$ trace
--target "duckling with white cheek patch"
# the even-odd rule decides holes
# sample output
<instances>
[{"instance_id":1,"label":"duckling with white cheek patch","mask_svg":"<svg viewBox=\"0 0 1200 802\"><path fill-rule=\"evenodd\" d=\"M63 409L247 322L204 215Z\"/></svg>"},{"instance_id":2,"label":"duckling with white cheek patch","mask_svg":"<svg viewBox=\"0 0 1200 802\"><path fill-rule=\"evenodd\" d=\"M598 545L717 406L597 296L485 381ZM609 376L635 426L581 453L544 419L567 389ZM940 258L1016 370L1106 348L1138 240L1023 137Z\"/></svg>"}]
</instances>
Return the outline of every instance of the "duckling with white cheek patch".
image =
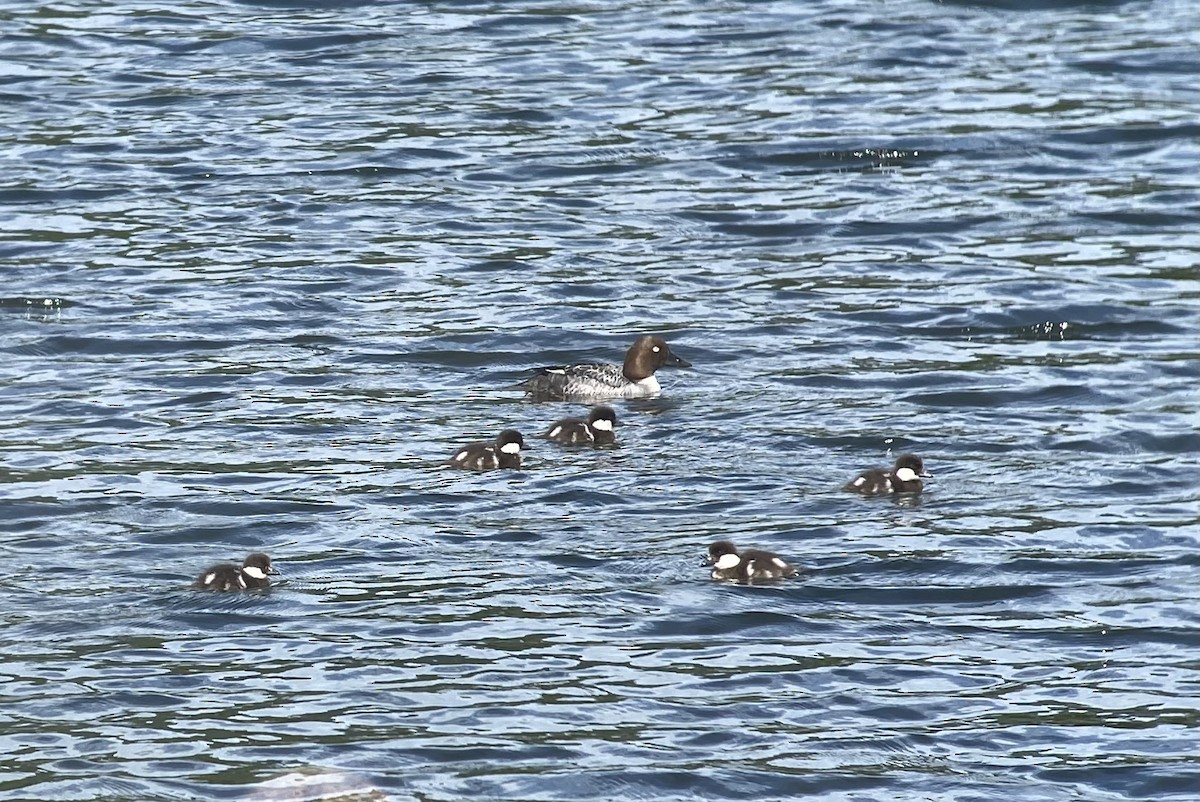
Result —
<instances>
[{"instance_id":1,"label":"duckling with white cheek patch","mask_svg":"<svg viewBox=\"0 0 1200 802\"><path fill-rule=\"evenodd\" d=\"M522 435L514 429L504 429L493 442L477 442L460 447L448 461L449 466L467 470L482 471L501 469L519 469L521 465L521 453L524 443Z\"/></svg>"},{"instance_id":2,"label":"duckling with white cheek patch","mask_svg":"<svg viewBox=\"0 0 1200 802\"><path fill-rule=\"evenodd\" d=\"M845 485L841 490L865 495L879 495L909 493L920 493L923 488L922 478L932 478L932 474L925 472L922 458L912 454L905 454L896 459L894 469L871 469L865 470Z\"/></svg>"},{"instance_id":3,"label":"duckling with white cheek patch","mask_svg":"<svg viewBox=\"0 0 1200 802\"><path fill-rule=\"evenodd\" d=\"M280 573L272 566L270 557L263 553L250 553L240 567L232 563L225 563L213 565L202 573L193 584L194 589L222 592L234 592L248 590L264 589L270 586L268 575Z\"/></svg>"},{"instance_id":4,"label":"duckling with white cheek patch","mask_svg":"<svg viewBox=\"0 0 1200 802\"><path fill-rule=\"evenodd\" d=\"M614 410L607 406L597 406L591 412L587 420L572 418L561 419L552 425L543 436L554 442L565 445L592 445L596 446L609 445L615 443L614 427L618 424Z\"/></svg>"},{"instance_id":5,"label":"duckling with white cheek patch","mask_svg":"<svg viewBox=\"0 0 1200 802\"><path fill-rule=\"evenodd\" d=\"M754 584L786 578L796 574L797 570L778 555L764 550L752 549L739 550L731 541L718 541L708 547L708 562L713 568L711 576L714 580L734 581L743 584Z\"/></svg>"}]
</instances>

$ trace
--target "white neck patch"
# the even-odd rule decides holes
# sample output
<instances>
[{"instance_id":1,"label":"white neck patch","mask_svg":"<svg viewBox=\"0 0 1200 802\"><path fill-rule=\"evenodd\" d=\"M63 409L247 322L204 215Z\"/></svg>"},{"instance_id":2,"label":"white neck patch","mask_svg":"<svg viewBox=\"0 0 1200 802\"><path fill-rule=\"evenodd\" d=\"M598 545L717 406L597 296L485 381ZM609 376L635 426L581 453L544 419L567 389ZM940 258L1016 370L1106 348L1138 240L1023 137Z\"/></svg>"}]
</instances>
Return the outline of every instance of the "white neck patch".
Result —
<instances>
[{"instance_id":1,"label":"white neck patch","mask_svg":"<svg viewBox=\"0 0 1200 802\"><path fill-rule=\"evenodd\" d=\"M737 566L741 563L741 558L736 554L728 553L721 556L717 561L714 566L717 570L726 570L731 569Z\"/></svg>"},{"instance_id":2,"label":"white neck patch","mask_svg":"<svg viewBox=\"0 0 1200 802\"><path fill-rule=\"evenodd\" d=\"M661 391L661 387L655 376L652 375L640 380L635 383L638 387L642 388L642 392L649 394L656 394Z\"/></svg>"},{"instance_id":3,"label":"white neck patch","mask_svg":"<svg viewBox=\"0 0 1200 802\"><path fill-rule=\"evenodd\" d=\"M500 447L500 449L503 453L510 454L519 454L521 449L520 443L514 442L509 442Z\"/></svg>"},{"instance_id":4,"label":"white neck patch","mask_svg":"<svg viewBox=\"0 0 1200 802\"><path fill-rule=\"evenodd\" d=\"M612 431L613 426L611 421L604 419L598 419L590 424L593 428L599 431Z\"/></svg>"},{"instance_id":5,"label":"white neck patch","mask_svg":"<svg viewBox=\"0 0 1200 802\"><path fill-rule=\"evenodd\" d=\"M901 467L895 471L895 477L902 482L910 482L917 478L917 473L912 468L906 467Z\"/></svg>"},{"instance_id":6,"label":"white neck patch","mask_svg":"<svg viewBox=\"0 0 1200 802\"><path fill-rule=\"evenodd\" d=\"M259 580L266 578L265 572L260 568L256 566L246 566L241 569L246 575Z\"/></svg>"}]
</instances>

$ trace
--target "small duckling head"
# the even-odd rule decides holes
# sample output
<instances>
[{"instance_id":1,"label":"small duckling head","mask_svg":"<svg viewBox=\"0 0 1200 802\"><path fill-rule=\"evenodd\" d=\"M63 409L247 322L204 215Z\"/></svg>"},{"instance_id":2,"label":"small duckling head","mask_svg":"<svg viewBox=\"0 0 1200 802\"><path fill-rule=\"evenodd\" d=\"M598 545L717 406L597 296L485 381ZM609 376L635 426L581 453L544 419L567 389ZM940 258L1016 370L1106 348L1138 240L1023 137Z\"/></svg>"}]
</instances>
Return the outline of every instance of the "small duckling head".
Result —
<instances>
[{"instance_id":1,"label":"small duckling head","mask_svg":"<svg viewBox=\"0 0 1200 802\"><path fill-rule=\"evenodd\" d=\"M919 456L910 453L904 454L897 458L893 472L894 476L902 482L910 482L918 478L932 478L932 474L925 472L923 461Z\"/></svg>"}]
</instances>

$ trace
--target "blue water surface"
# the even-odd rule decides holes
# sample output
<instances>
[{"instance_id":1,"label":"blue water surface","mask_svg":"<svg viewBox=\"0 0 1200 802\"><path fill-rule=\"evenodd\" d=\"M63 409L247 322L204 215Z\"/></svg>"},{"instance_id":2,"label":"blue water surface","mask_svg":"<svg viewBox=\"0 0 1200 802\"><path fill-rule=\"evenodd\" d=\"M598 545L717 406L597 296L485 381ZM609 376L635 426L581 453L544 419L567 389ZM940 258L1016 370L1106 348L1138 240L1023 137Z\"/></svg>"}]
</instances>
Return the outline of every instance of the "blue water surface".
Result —
<instances>
[{"instance_id":1,"label":"blue water surface","mask_svg":"<svg viewBox=\"0 0 1200 802\"><path fill-rule=\"evenodd\" d=\"M1108 2L427 2L6 3L0 10L0 510L0 800L899 800L1193 800L1200 785L1196 578L1200 560L1200 304L1200 10L1183 0ZM694 368L661 372L660 397L618 403L617 448L564 450L534 436L583 403L531 403L513 386L538 364L619 359L635 336L659 332ZM798 580L761 588L713 583L699 561L717 538L777 551L804 568ZM266 593L214 595L186 589L204 567L260 549L274 556L283 581ZM847 478L915 450L935 475L920 498L863 499L838 491ZM523 470L471 475L442 465L456 446L513 426L529 440Z\"/></svg>"}]
</instances>

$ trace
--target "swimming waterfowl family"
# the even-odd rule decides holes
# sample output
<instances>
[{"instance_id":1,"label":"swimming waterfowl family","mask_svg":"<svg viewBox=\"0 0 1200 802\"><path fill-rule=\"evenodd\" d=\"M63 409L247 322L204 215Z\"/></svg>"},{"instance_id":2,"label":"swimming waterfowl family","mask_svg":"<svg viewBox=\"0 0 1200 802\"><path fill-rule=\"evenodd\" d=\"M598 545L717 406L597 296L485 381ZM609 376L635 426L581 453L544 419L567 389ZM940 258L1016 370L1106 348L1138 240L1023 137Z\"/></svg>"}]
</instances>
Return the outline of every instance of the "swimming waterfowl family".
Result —
<instances>
[{"instance_id":1,"label":"swimming waterfowl family","mask_svg":"<svg viewBox=\"0 0 1200 802\"><path fill-rule=\"evenodd\" d=\"M522 385L530 396L540 400L585 397L637 397L655 394L660 388L654 374L658 368L668 365L687 367L691 364L674 354L660 336L642 336L629 348L624 365L584 364L544 368ZM752 585L796 576L797 569L776 553L756 548L739 549L732 541L720 540L707 547L712 579ZM901 454L891 469L867 469L843 486L843 490L864 495L919 493L923 487L921 479L933 476L925 471L923 460L915 454ZM501 431L494 441L469 443L458 448L446 463L453 467L476 471L520 468L524 439L520 432L512 428ZM222 592L269 588L271 574L277 574L268 555L258 552L248 555L242 565L224 563L211 566L194 581L193 588ZM563 445L605 445L615 443L616 412L609 406L600 405L593 408L586 419L566 417L555 422L541 436Z\"/></svg>"}]
</instances>

